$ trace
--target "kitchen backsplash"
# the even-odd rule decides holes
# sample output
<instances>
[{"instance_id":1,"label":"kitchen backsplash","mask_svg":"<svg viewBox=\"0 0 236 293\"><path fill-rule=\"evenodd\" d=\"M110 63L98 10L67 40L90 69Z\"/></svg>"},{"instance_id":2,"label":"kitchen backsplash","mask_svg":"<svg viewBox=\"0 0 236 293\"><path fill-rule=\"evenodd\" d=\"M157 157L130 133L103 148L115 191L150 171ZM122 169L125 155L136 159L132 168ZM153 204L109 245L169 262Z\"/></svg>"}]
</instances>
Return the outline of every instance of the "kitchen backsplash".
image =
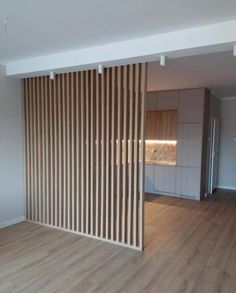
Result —
<instances>
[{"instance_id":1,"label":"kitchen backsplash","mask_svg":"<svg viewBox=\"0 0 236 293\"><path fill-rule=\"evenodd\" d=\"M145 153L145 162L147 163L162 164L171 165L175 165L176 163L176 141L146 141L145 148L146 148Z\"/></svg>"}]
</instances>

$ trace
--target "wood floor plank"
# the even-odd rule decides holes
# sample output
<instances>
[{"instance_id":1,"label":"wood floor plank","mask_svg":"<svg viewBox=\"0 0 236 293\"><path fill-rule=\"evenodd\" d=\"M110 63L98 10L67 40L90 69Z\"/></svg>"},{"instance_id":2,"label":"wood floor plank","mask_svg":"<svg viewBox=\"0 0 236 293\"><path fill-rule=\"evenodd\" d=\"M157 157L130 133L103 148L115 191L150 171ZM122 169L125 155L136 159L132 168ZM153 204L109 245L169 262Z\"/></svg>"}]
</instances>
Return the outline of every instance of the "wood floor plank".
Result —
<instances>
[{"instance_id":1,"label":"wood floor plank","mask_svg":"<svg viewBox=\"0 0 236 293\"><path fill-rule=\"evenodd\" d=\"M222 190L217 192L211 200L200 202L163 196L156 196L146 195L145 208L145 251L141 252L115 245L84 237L71 233L50 228L29 222L25 222L0 230L0 292L6 293L13 292L51 292L84 292L125 292L190 293L212 293L219 292L236 293L236 192Z\"/></svg>"}]
</instances>

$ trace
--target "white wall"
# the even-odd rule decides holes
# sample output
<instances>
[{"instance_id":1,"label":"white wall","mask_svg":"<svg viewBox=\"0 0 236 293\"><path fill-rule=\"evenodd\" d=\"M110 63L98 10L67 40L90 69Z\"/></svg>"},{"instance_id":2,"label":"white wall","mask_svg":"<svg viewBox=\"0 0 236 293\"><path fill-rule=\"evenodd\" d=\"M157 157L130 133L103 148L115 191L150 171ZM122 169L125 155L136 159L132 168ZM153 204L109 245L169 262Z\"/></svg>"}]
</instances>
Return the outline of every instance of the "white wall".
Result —
<instances>
[{"instance_id":1,"label":"white wall","mask_svg":"<svg viewBox=\"0 0 236 293\"><path fill-rule=\"evenodd\" d=\"M218 183L219 187L232 189L236 189L236 97L234 98L227 98L222 100L221 107L221 131L220 148L219 171L219 179Z\"/></svg>"},{"instance_id":2,"label":"white wall","mask_svg":"<svg viewBox=\"0 0 236 293\"><path fill-rule=\"evenodd\" d=\"M12 78L7 78L4 73L4 68L0 65L0 228L4 227L23 220L24 218L24 204L23 171L23 136L22 113L22 102L20 81Z\"/></svg>"}]
</instances>

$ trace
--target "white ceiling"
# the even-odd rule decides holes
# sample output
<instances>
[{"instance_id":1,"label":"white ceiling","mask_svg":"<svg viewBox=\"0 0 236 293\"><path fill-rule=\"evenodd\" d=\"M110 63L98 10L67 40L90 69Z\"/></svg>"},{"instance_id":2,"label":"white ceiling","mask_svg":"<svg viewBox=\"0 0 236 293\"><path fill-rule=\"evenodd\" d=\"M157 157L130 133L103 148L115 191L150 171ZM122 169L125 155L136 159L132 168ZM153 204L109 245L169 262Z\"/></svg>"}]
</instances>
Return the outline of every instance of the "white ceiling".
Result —
<instances>
[{"instance_id":1,"label":"white ceiling","mask_svg":"<svg viewBox=\"0 0 236 293\"><path fill-rule=\"evenodd\" d=\"M174 0L170 1L162 0L86 0L22 0L18 1L10 0L0 0L0 15L9 17L7 37L0 39L0 64L5 64L10 61L25 58L88 47L117 41L124 40L186 28L226 21L236 18L236 4L235 0Z\"/></svg>"},{"instance_id":2,"label":"white ceiling","mask_svg":"<svg viewBox=\"0 0 236 293\"><path fill-rule=\"evenodd\" d=\"M236 97L236 57L233 56L233 51L225 52L217 53L173 59L168 59L165 67L160 66L159 62L149 63L148 70L148 83L147 85L148 91L154 91L189 88L207 87L211 89L216 96L221 97Z\"/></svg>"}]
</instances>

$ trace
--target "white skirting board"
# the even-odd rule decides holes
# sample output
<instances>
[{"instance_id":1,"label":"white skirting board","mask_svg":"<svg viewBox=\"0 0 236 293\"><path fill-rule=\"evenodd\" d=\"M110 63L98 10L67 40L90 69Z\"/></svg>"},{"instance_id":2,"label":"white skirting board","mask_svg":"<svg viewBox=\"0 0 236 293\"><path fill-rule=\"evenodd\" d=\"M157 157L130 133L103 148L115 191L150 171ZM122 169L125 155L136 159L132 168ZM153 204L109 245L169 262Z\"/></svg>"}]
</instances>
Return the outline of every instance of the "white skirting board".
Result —
<instances>
[{"instance_id":1,"label":"white skirting board","mask_svg":"<svg viewBox=\"0 0 236 293\"><path fill-rule=\"evenodd\" d=\"M155 195L161 195L175 197L184 199L188 199L193 200L200 201L200 198L198 197L194 197L188 196L177 194L165 192L153 191L154 190L150 191L146 190L145 193L149 193Z\"/></svg>"},{"instance_id":2,"label":"white skirting board","mask_svg":"<svg viewBox=\"0 0 236 293\"><path fill-rule=\"evenodd\" d=\"M223 186L221 185L216 187L219 189L225 189L232 190L236 190L236 187L232 186Z\"/></svg>"},{"instance_id":3,"label":"white skirting board","mask_svg":"<svg viewBox=\"0 0 236 293\"><path fill-rule=\"evenodd\" d=\"M21 216L21 217L14 218L4 222L0 223L0 229L16 224L21 222L25 221L25 216Z\"/></svg>"}]
</instances>

